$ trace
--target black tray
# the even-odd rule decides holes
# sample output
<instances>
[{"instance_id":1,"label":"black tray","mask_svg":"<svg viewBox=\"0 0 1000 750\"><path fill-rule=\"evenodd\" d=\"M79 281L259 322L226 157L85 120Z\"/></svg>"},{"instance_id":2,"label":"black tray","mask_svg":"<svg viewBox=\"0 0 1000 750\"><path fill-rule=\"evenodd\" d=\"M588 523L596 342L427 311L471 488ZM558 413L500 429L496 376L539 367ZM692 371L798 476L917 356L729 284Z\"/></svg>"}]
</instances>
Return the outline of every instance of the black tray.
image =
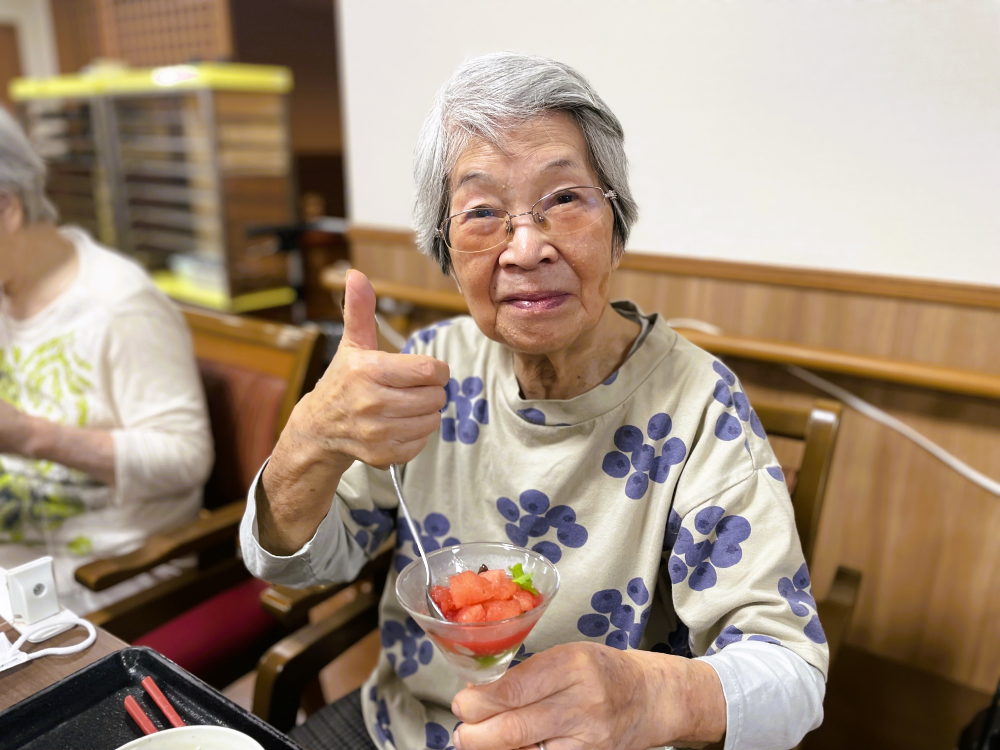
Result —
<instances>
[{"instance_id":1,"label":"black tray","mask_svg":"<svg viewBox=\"0 0 1000 750\"><path fill-rule=\"evenodd\" d=\"M171 728L163 714L140 685L142 679L150 675L188 725L219 725L238 730L254 738L267 750L302 750L293 741L152 649L139 647L115 652L44 689L0 713L0 750L112 750L141 736L142 732L125 710L124 698L131 693L159 729Z\"/></svg>"}]
</instances>

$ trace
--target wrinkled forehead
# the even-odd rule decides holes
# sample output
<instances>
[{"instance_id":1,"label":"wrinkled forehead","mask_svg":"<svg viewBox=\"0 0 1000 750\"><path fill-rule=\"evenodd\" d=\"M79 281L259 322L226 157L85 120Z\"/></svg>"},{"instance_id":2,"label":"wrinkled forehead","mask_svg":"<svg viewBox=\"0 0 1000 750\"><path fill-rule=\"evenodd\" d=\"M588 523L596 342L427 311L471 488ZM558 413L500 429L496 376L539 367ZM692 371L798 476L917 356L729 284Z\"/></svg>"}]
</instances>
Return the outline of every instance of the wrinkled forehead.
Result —
<instances>
[{"instance_id":1,"label":"wrinkled forehead","mask_svg":"<svg viewBox=\"0 0 1000 750\"><path fill-rule=\"evenodd\" d=\"M560 112L551 112L512 126L504 130L500 138L490 139L480 135L471 135L457 158L449 176L449 189L452 197L458 192L471 186L513 188L532 181L573 177L594 185L596 180L584 134L570 116Z\"/></svg>"}]
</instances>

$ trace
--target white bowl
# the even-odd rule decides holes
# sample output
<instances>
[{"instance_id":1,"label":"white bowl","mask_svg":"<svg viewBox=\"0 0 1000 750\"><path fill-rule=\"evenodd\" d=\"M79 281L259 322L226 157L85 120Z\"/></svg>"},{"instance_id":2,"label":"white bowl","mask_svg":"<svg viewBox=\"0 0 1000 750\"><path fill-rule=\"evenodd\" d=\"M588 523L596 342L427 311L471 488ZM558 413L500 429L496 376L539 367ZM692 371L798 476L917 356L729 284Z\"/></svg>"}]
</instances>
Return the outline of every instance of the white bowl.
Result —
<instances>
[{"instance_id":1,"label":"white bowl","mask_svg":"<svg viewBox=\"0 0 1000 750\"><path fill-rule=\"evenodd\" d=\"M214 726L190 726L163 730L134 740L118 748L118 750L265 750L260 744L246 734L226 727Z\"/></svg>"}]
</instances>

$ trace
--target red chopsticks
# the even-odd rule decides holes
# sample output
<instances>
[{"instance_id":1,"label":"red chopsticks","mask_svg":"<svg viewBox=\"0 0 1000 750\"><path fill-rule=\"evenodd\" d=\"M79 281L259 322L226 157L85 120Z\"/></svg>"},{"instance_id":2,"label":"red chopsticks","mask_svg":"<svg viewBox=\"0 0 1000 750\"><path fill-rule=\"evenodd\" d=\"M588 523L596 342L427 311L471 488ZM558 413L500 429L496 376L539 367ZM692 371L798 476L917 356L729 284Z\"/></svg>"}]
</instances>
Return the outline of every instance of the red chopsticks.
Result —
<instances>
[{"instance_id":1,"label":"red chopsticks","mask_svg":"<svg viewBox=\"0 0 1000 750\"><path fill-rule=\"evenodd\" d=\"M140 683L163 713L173 727L182 727L186 725L150 676L146 676ZM123 700L127 712L136 722L146 735L154 733L159 730L143 710L133 696L129 695Z\"/></svg>"},{"instance_id":2,"label":"red chopsticks","mask_svg":"<svg viewBox=\"0 0 1000 750\"><path fill-rule=\"evenodd\" d=\"M150 676L148 676L141 681L141 684L167 718L170 723L173 727L182 727L186 724L180 717L164 695Z\"/></svg>"},{"instance_id":3,"label":"red chopsticks","mask_svg":"<svg viewBox=\"0 0 1000 750\"><path fill-rule=\"evenodd\" d=\"M125 698L124 703L125 708L128 713L135 721L146 735L154 733L158 731L158 729L144 712L133 696L130 695Z\"/></svg>"}]
</instances>

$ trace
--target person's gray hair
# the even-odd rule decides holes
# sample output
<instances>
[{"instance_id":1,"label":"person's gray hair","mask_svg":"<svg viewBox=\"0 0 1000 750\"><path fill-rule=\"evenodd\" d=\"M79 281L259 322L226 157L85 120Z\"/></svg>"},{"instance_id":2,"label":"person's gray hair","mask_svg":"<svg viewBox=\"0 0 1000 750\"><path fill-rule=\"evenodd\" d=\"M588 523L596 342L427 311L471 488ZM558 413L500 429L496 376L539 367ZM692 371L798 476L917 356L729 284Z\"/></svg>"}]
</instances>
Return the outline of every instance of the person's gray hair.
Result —
<instances>
[{"instance_id":1,"label":"person's gray hair","mask_svg":"<svg viewBox=\"0 0 1000 750\"><path fill-rule=\"evenodd\" d=\"M615 191L612 251L615 260L621 256L638 213L628 182L623 130L619 121L585 78L570 66L550 59L507 52L498 52L476 57L461 65L439 91L421 130L415 151L414 174L417 192L414 214L417 245L421 251L435 259L446 274L450 271L451 260L448 248L436 231L447 215L450 204L449 176L459 157L472 138L483 138L499 148L504 148L506 134L510 129L548 112L562 112L570 116L580 129L587 146L591 163L603 188Z\"/></svg>"},{"instance_id":2,"label":"person's gray hair","mask_svg":"<svg viewBox=\"0 0 1000 750\"><path fill-rule=\"evenodd\" d=\"M24 215L24 225L40 222L54 223L58 218L58 211L47 197L45 191L47 172L44 160L37 154L23 130L15 119L4 107L0 105L0 190L15 195L21 204Z\"/></svg>"}]
</instances>

